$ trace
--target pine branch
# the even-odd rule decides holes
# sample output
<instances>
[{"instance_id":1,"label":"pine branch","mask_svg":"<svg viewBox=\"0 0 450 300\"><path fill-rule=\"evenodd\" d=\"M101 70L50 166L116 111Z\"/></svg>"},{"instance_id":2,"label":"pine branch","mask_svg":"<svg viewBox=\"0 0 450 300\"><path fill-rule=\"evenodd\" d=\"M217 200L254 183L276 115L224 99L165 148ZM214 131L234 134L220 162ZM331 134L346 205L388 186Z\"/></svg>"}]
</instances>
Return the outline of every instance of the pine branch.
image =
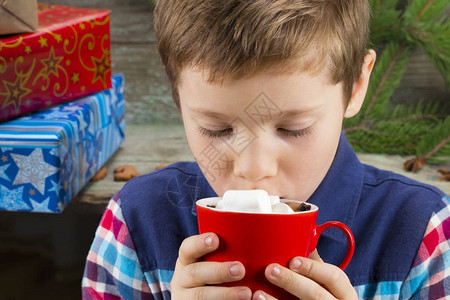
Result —
<instances>
[{"instance_id":1,"label":"pine branch","mask_svg":"<svg viewBox=\"0 0 450 300\"><path fill-rule=\"evenodd\" d=\"M424 24L432 22L438 19L442 14L449 6L448 0L411 0L403 13L404 24Z\"/></svg>"},{"instance_id":2,"label":"pine branch","mask_svg":"<svg viewBox=\"0 0 450 300\"><path fill-rule=\"evenodd\" d=\"M428 147L419 153L417 150L420 143L425 140L425 145L436 145L437 141L432 141L427 138L433 131L440 132L450 132L450 130L443 127L444 122L442 116L446 117L449 115L445 113L446 106L438 102L430 102L425 103L422 101L415 106L406 107L402 105L396 106L390 115L383 120L374 120L370 119L365 122L353 127L345 127L343 131L356 151L374 153L382 153L406 155L418 154L424 154L432 148ZM441 150L430 158L429 162L446 161L450 156L450 151L446 151L446 148L441 148ZM443 114L439 118L439 113Z\"/></svg>"},{"instance_id":3,"label":"pine branch","mask_svg":"<svg viewBox=\"0 0 450 300\"><path fill-rule=\"evenodd\" d=\"M431 151L424 155L424 159L426 160L433 156L434 155L445 145L450 142L450 135L449 135L445 138L431 150Z\"/></svg>"},{"instance_id":4,"label":"pine branch","mask_svg":"<svg viewBox=\"0 0 450 300\"><path fill-rule=\"evenodd\" d=\"M420 19L427 10L431 5L434 1L435 0L428 0L426 4L423 6L418 15L417 15L415 20L416 22L420 20Z\"/></svg>"},{"instance_id":5,"label":"pine branch","mask_svg":"<svg viewBox=\"0 0 450 300\"><path fill-rule=\"evenodd\" d=\"M401 11L396 10L397 0L386 0L382 1L378 0L373 0L375 1L371 1L371 7L372 17L370 21L371 40L371 44L375 47L386 43L393 39L397 39L396 36L398 36L400 32L399 28L401 19L400 17Z\"/></svg>"},{"instance_id":6,"label":"pine branch","mask_svg":"<svg viewBox=\"0 0 450 300\"><path fill-rule=\"evenodd\" d=\"M450 62L450 23L445 18L441 18L441 20L436 21L434 24L420 27L406 27L402 28L406 35L407 40L411 43L422 46L425 50L431 62L438 68L446 82L450 84L450 72L449 68Z\"/></svg>"},{"instance_id":7,"label":"pine branch","mask_svg":"<svg viewBox=\"0 0 450 300\"><path fill-rule=\"evenodd\" d=\"M442 148L440 148L438 152L433 155L426 161L428 165L429 164L440 164L447 163L449 162L450 152L450 143L445 144Z\"/></svg>"},{"instance_id":8,"label":"pine branch","mask_svg":"<svg viewBox=\"0 0 450 300\"><path fill-rule=\"evenodd\" d=\"M450 84L450 24L448 21L448 15L443 14L450 6L450 1L446 0L413 0L407 7L403 16L403 31L407 40L412 44L421 46L425 49L430 60L440 71L447 84Z\"/></svg>"},{"instance_id":9,"label":"pine branch","mask_svg":"<svg viewBox=\"0 0 450 300\"><path fill-rule=\"evenodd\" d=\"M372 14L371 25L371 45L383 47L376 50L381 53L373 71L364 103L359 114L351 119L345 119L343 130L355 150L362 152L400 154L415 154L416 158L404 164L406 169L416 171L420 169L423 163L450 161L450 120L449 113L450 106L448 102L443 104L435 101L421 102L414 106L397 105L393 110L389 106L389 101L404 74L411 50L419 46L424 48L430 60L440 71L446 81L450 84L450 25L447 18L442 13L450 4L449 0L410 0L403 13L397 9L398 0L371 0Z\"/></svg>"},{"instance_id":10,"label":"pine branch","mask_svg":"<svg viewBox=\"0 0 450 300\"><path fill-rule=\"evenodd\" d=\"M449 139L450 133L450 116L447 116L446 118L437 124L431 129L427 135L422 138L420 142L417 146L416 153L418 155L422 155L428 159L431 156L436 153L435 147L438 147L438 151L442 147L441 142ZM444 145L447 143L445 141Z\"/></svg>"}]
</instances>

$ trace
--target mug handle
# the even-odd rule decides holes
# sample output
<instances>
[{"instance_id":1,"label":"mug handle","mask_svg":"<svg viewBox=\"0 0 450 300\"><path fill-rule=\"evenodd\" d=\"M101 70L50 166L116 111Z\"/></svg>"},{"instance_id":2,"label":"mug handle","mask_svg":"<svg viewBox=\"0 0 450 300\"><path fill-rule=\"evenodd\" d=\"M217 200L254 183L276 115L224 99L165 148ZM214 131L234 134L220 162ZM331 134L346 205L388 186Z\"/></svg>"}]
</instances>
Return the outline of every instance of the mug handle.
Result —
<instances>
[{"instance_id":1,"label":"mug handle","mask_svg":"<svg viewBox=\"0 0 450 300\"><path fill-rule=\"evenodd\" d=\"M336 221L330 221L316 227L316 236L314 245L313 243L314 248L316 247L320 234L325 230L332 227L340 229L345 235L347 239L347 243L348 245L346 254L343 260L339 266L343 271L346 268L350 261L352 257L354 252L355 244L354 237L350 229L344 224L340 222Z\"/></svg>"}]
</instances>

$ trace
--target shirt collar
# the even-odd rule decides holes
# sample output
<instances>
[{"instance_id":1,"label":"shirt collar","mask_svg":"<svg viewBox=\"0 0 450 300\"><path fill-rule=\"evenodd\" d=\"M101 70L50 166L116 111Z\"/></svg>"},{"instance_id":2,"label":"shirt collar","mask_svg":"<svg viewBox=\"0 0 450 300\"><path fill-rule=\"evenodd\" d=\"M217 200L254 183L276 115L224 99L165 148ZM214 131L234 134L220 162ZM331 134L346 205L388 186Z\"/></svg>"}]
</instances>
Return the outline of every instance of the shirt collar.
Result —
<instances>
[{"instance_id":1,"label":"shirt collar","mask_svg":"<svg viewBox=\"0 0 450 300\"><path fill-rule=\"evenodd\" d=\"M317 205L319 209L317 224L322 224L328 221L339 221L351 228L358 205L362 190L364 177L364 168L358 159L355 153L347 141L342 132L336 154L332 164L326 175L318 187L308 200L308 202ZM346 237L337 230L325 230L322 234L339 242L346 243Z\"/></svg>"}]
</instances>

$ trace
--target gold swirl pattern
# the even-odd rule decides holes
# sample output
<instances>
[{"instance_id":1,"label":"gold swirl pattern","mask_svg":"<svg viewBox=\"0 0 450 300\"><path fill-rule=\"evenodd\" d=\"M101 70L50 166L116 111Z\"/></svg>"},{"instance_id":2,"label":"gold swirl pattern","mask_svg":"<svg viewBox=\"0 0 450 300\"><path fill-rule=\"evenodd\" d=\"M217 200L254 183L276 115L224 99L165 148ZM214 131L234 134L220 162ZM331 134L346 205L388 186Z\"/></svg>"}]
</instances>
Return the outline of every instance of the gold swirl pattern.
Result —
<instances>
[{"instance_id":1,"label":"gold swirl pattern","mask_svg":"<svg viewBox=\"0 0 450 300\"><path fill-rule=\"evenodd\" d=\"M6 70L7 66L6 59L0 56L0 73L4 73Z\"/></svg>"},{"instance_id":2,"label":"gold swirl pattern","mask_svg":"<svg viewBox=\"0 0 450 300\"><path fill-rule=\"evenodd\" d=\"M15 48L19 46L21 43L22 45L23 38L21 35L18 40L13 44L9 44L3 43L4 42L0 41L0 50L1 52L3 48Z\"/></svg>"},{"instance_id":3,"label":"gold swirl pattern","mask_svg":"<svg viewBox=\"0 0 450 300\"><path fill-rule=\"evenodd\" d=\"M104 20L100 21L96 19L90 20L88 21L91 26L91 28L95 28L93 27L97 25L100 26L104 26L104 25L109 23L110 19L110 16L107 16Z\"/></svg>"},{"instance_id":4,"label":"gold swirl pattern","mask_svg":"<svg viewBox=\"0 0 450 300\"><path fill-rule=\"evenodd\" d=\"M76 49L76 47L78 43L78 33L74 26L71 25L67 27L72 30L73 34L73 37L72 35L74 42L73 47L70 49L68 49L68 47L70 43L70 39L68 38L64 39L64 49L65 53L69 55L73 53Z\"/></svg>"},{"instance_id":5,"label":"gold swirl pattern","mask_svg":"<svg viewBox=\"0 0 450 300\"><path fill-rule=\"evenodd\" d=\"M85 69L94 72L94 74L91 83L95 84L94 83L100 80L104 88L107 88L106 77L107 74L110 70L110 62L109 49L104 47L105 41L107 41L109 36L108 34L103 35L102 39L100 43L102 50L102 56L99 58L94 56L90 56L92 66L88 66L88 63L84 59L87 55L82 55L82 51L85 50L86 45L89 50L92 50L96 48L96 41L95 37L91 34L86 34L80 41L78 50L78 54L79 60Z\"/></svg>"},{"instance_id":6,"label":"gold swirl pattern","mask_svg":"<svg viewBox=\"0 0 450 300\"><path fill-rule=\"evenodd\" d=\"M95 37L91 34L85 34L80 41L78 48L78 56L79 60L83 67L84 68L89 71L95 71L95 69L92 65L92 67L88 66L86 62L84 61L85 55L82 54L83 50L86 48L85 43L87 40L87 47L89 50L93 50L95 46Z\"/></svg>"},{"instance_id":7,"label":"gold swirl pattern","mask_svg":"<svg viewBox=\"0 0 450 300\"><path fill-rule=\"evenodd\" d=\"M65 79L64 84L65 89L62 89L59 93L58 90L62 88L61 87L60 83L58 82L55 83L53 89L53 93L56 97L60 97L64 95L67 91L69 87L69 77L66 70L64 68L60 68L61 72L64 74L63 78Z\"/></svg>"},{"instance_id":8,"label":"gold swirl pattern","mask_svg":"<svg viewBox=\"0 0 450 300\"><path fill-rule=\"evenodd\" d=\"M60 43L62 40L62 38L61 34L58 34L48 30L45 30L45 32L51 35L57 42L58 43Z\"/></svg>"},{"instance_id":9,"label":"gold swirl pattern","mask_svg":"<svg viewBox=\"0 0 450 300\"><path fill-rule=\"evenodd\" d=\"M39 72L35 78L33 82L33 86L35 86L37 81L41 78L45 79L46 84L41 86L41 91L47 91L52 83L54 84L53 89L53 95L57 97L64 95L67 91L69 87L69 77L65 69L61 66L61 62L64 57L55 55L54 47L52 46L50 50L48 58L40 60L44 66ZM59 92L57 91L61 89L61 83L54 80L55 78L63 80L63 84L64 88ZM61 78L59 70L64 75ZM50 77L53 73L52 79Z\"/></svg>"}]
</instances>

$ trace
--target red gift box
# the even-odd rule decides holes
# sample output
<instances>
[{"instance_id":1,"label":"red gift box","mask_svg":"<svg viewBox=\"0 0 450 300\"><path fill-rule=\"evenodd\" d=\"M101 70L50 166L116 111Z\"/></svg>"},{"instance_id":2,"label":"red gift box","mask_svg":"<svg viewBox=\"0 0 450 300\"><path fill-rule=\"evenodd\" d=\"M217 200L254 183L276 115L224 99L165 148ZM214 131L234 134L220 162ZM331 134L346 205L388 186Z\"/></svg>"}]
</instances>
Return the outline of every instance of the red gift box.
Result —
<instances>
[{"instance_id":1,"label":"red gift box","mask_svg":"<svg viewBox=\"0 0 450 300\"><path fill-rule=\"evenodd\" d=\"M110 11L43 4L39 3L39 29L34 33L9 36L0 39L0 121L8 119L49 106L107 89L111 87L110 48Z\"/></svg>"}]
</instances>

